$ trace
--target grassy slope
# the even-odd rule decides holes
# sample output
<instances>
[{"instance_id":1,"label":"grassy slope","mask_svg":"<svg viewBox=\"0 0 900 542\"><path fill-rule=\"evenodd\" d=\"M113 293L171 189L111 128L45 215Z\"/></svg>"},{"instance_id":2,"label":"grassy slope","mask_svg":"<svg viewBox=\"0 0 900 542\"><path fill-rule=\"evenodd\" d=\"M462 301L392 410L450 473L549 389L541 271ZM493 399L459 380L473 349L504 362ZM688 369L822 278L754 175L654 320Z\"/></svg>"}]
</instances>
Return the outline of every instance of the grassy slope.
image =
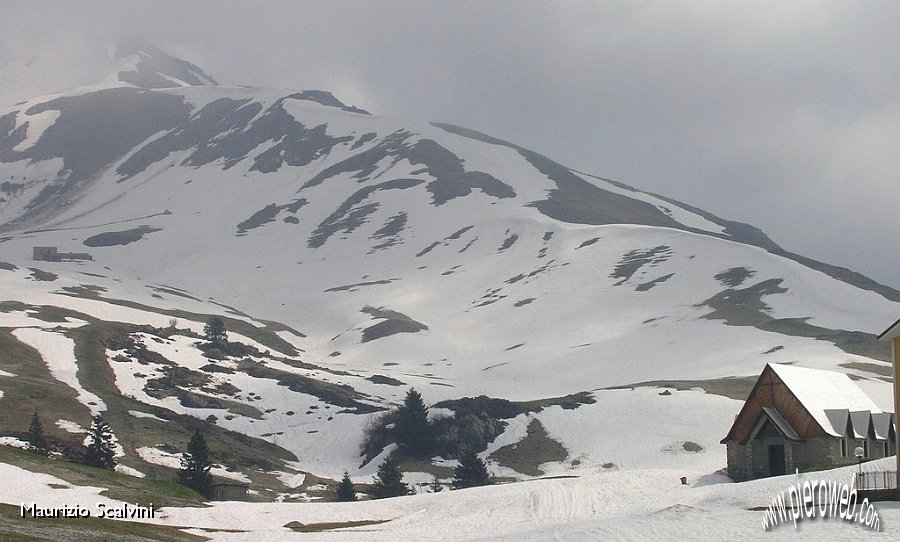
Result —
<instances>
[{"instance_id":1,"label":"grassy slope","mask_svg":"<svg viewBox=\"0 0 900 542\"><path fill-rule=\"evenodd\" d=\"M203 541L209 539L184 532L174 527L163 526L97 518L22 518L18 507L0 504L0 542L21 542L44 541L53 542L73 540L89 540L99 542L144 542L157 541L162 542Z\"/></svg>"},{"instance_id":2,"label":"grassy slope","mask_svg":"<svg viewBox=\"0 0 900 542\"><path fill-rule=\"evenodd\" d=\"M194 429L200 429L205 435L214 460L244 470L253 479L255 469L278 470L283 468L283 461L297 460L290 452L268 442L231 431L189 416L177 415L157 407L153 407L121 395L115 385L114 374L106 359L105 345L112 337L130 332L130 324L107 323L95 323L71 330L67 334L76 341L75 353L79 366L78 378L84 387L100 396L107 403L108 411L105 416L125 449L131 451L143 446L166 444L182 449L190 439ZM126 462L149 475L173 478L175 473L170 469L147 463L139 459L133 451ZM128 410L138 410L159 415L171 421L165 422L151 418L137 418L128 414Z\"/></svg>"},{"instance_id":3,"label":"grassy slope","mask_svg":"<svg viewBox=\"0 0 900 542\"><path fill-rule=\"evenodd\" d=\"M71 434L58 428L54 422L58 419L67 419L88 427L90 423L90 412L86 407L77 401L75 391L66 385L52 378L49 370L38 352L29 346L19 341L6 329L0 329L0 370L12 373L15 377L0 376L0 387L3 391L3 408L0 408L0 429L3 433L24 435L27 431L34 412L39 412L46 438L63 446L78 447L84 437Z\"/></svg>"}]
</instances>

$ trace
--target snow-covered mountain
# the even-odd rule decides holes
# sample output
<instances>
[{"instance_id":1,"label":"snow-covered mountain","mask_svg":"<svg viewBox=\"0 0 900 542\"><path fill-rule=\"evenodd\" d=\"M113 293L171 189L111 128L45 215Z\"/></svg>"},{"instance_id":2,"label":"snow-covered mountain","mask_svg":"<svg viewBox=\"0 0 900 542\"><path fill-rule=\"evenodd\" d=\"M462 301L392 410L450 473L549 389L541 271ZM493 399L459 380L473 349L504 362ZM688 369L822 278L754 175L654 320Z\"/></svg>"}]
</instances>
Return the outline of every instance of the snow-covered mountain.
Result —
<instances>
[{"instance_id":1,"label":"snow-covered mountain","mask_svg":"<svg viewBox=\"0 0 900 542\"><path fill-rule=\"evenodd\" d=\"M113 74L100 84L0 109L0 261L9 262L1 301L16 302L17 318L38 306L57 305L108 321L128 321L119 312L68 306L74 295L140 306L150 315L222 313L260 327L279 321L279 336L297 350L269 363L288 373L304 362L307 378L326 378L359 391L354 401L375 407L397 401L413 385L431 402L481 395L525 402L586 392L611 398L599 389L660 380L698 381L757 374L767 362L785 362L852 372L877 397L890 397L883 375L886 352L873 337L900 314L900 293L852 272L785 252L755 227L726 220L671 199L571 169L519 146L457 126L380 117L343 103L327 92L222 86L193 65L146 46L122 49ZM339 436L302 444L300 429L327 432L319 415L262 410L252 427L239 417L218 424L285 446L331 477L357 456L361 409L346 414ZM597 444L570 430L605 419L600 412L628 412L629 400L615 406L546 409L541 420L572 456L596 453ZM127 370L111 361L119 389L147 404L206 419L209 410L143 394L154 374L133 357ZM171 361L199 371L205 358L182 357L193 339L175 336L164 344L144 335L147 347ZM30 262L33 246L58 246L60 251L90 252L94 262ZM670 408L652 392L641 403L658 415ZM323 464L336 439L351 442L333 463ZM248 391L247 379L217 373L213 378ZM283 384L258 393L290 404ZM252 403L254 399L208 388L207 395ZM60 282L38 280L26 267L54 274ZM532 412L510 426L521 439ZM722 408L722 436L733 410ZM45 344L35 332L26 332L35 347ZM703 437L704 447L717 445L712 432ZM109 348L110 360L125 350ZM199 333L203 318L190 323Z\"/></svg>"}]
</instances>

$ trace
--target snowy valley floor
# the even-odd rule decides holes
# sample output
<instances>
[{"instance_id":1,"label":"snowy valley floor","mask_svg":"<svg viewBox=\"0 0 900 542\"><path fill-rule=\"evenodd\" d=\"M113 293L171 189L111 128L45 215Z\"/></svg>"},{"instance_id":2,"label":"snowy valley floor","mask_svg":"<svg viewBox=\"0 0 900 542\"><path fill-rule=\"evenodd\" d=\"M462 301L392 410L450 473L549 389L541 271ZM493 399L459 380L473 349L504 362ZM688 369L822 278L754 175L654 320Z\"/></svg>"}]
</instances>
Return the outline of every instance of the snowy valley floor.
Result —
<instances>
[{"instance_id":1,"label":"snowy valley floor","mask_svg":"<svg viewBox=\"0 0 900 542\"><path fill-rule=\"evenodd\" d=\"M188 533L219 541L299 540L395 541L408 540L693 540L877 540L900 534L900 503L874 503L882 531L877 533L864 526L835 518L800 520L796 529L790 520L766 532L762 526L765 513L758 508L768 506L776 495L799 481L831 480L849 482L855 467L734 484L721 476L682 471L642 469L580 474L576 477L544 479L449 492L353 503L256 503L220 502L204 508L159 508L150 523L187 529ZM29 472L14 466L0 463L0 476L5 482L0 490L0 501L16 506L34 502L41 506L80 505L95 511L97 503L117 504L101 495L103 488L74 486L53 476ZM865 464L865 470L881 470L893 467L893 458ZM689 485L681 485L680 476L688 476ZM48 520L22 519L31 523Z\"/></svg>"}]
</instances>

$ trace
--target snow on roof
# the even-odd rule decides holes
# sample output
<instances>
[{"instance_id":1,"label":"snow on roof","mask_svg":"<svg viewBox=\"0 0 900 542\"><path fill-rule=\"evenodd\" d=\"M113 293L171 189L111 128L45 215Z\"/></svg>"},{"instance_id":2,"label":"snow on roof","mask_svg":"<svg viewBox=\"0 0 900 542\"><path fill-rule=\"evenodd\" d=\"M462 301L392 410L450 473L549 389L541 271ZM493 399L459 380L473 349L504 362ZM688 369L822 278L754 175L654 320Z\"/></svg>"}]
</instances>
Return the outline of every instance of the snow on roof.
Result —
<instances>
[{"instance_id":1,"label":"snow on roof","mask_svg":"<svg viewBox=\"0 0 900 542\"><path fill-rule=\"evenodd\" d=\"M851 420L852 428L854 432L854 438L861 439L868 438L870 421L871 421L871 412L866 411L849 412Z\"/></svg>"},{"instance_id":2,"label":"snow on roof","mask_svg":"<svg viewBox=\"0 0 900 542\"><path fill-rule=\"evenodd\" d=\"M843 373L769 363L768 367L772 369L825 431L834 436L844 436L846 427L835 427L825 411L845 409L852 413L863 411L874 413L882 412L870 398Z\"/></svg>"},{"instance_id":3,"label":"snow on roof","mask_svg":"<svg viewBox=\"0 0 900 542\"><path fill-rule=\"evenodd\" d=\"M877 439L888 439L890 428L893 422L893 416L889 413L872 413L872 422Z\"/></svg>"}]
</instances>

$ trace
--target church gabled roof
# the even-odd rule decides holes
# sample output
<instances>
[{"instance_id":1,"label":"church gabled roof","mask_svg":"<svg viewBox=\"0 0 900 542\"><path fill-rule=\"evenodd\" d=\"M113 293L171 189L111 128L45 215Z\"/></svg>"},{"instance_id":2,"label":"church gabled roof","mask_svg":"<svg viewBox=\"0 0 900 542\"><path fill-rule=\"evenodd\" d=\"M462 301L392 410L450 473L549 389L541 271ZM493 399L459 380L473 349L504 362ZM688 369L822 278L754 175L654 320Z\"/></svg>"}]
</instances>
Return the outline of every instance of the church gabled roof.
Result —
<instances>
[{"instance_id":1,"label":"church gabled roof","mask_svg":"<svg viewBox=\"0 0 900 542\"><path fill-rule=\"evenodd\" d=\"M777 364L767 364L771 368L825 432L834 436L844 436L847 425L835 425L832 420L835 416L829 417L827 410L845 410L849 412L854 432L865 435L869 422L869 413L882 413L881 409L844 373Z\"/></svg>"},{"instance_id":2,"label":"church gabled roof","mask_svg":"<svg viewBox=\"0 0 900 542\"><path fill-rule=\"evenodd\" d=\"M787 439L805 439L825 436L857 438L866 438L870 436L881 440L893 427L893 414L884 412L844 373L769 363L764 368L727 435L721 442L737 441L745 444L760 427L761 420L769 419Z\"/></svg>"}]
</instances>

